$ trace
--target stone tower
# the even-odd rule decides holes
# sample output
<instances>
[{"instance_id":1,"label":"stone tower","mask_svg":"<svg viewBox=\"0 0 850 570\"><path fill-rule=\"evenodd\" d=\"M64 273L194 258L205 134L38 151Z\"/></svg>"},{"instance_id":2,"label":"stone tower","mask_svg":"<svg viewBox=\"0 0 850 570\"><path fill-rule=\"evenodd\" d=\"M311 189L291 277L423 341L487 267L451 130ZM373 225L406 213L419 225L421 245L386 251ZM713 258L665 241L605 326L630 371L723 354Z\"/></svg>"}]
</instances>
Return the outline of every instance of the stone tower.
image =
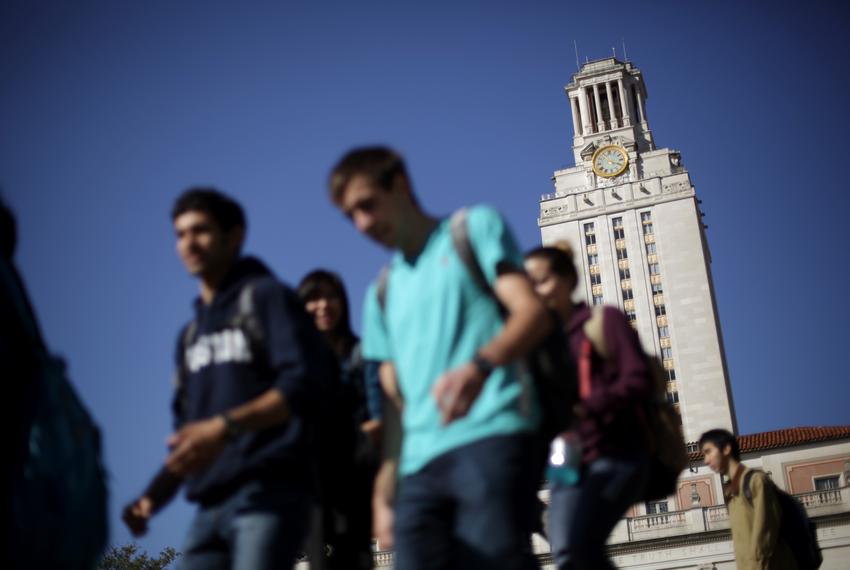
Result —
<instances>
[{"instance_id":1,"label":"stone tower","mask_svg":"<svg viewBox=\"0 0 850 570\"><path fill-rule=\"evenodd\" d=\"M566 88L573 120L573 153L576 166L554 172L555 193L541 196L539 224L544 245L563 239L572 245L579 277L575 298L592 304L611 303L624 311L639 335L646 351L659 355L666 371L668 397L681 411L686 441L695 442L706 429L721 427L737 432L736 423L710 269L710 255L695 190L678 150L656 148L646 115L647 92L641 72L630 63L610 58L585 63Z\"/></svg>"}]
</instances>

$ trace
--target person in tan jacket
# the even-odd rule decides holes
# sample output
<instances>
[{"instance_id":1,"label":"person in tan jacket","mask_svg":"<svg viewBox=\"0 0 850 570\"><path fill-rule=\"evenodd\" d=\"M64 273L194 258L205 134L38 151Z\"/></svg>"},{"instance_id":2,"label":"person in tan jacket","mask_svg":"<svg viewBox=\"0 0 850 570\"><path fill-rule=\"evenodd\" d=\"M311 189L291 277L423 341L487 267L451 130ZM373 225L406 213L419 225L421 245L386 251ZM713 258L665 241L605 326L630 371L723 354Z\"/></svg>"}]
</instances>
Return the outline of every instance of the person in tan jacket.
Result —
<instances>
[{"instance_id":1,"label":"person in tan jacket","mask_svg":"<svg viewBox=\"0 0 850 570\"><path fill-rule=\"evenodd\" d=\"M736 562L738 570L797 570L797 564L788 546L779 538L781 511L773 484L763 471L750 469L741 463L739 446L736 437L726 430L716 429L702 434L699 443L706 465L729 480L724 485L724 497L728 507ZM744 491L744 485L747 478L751 496L747 497ZM752 475L746 476L750 470Z\"/></svg>"}]
</instances>

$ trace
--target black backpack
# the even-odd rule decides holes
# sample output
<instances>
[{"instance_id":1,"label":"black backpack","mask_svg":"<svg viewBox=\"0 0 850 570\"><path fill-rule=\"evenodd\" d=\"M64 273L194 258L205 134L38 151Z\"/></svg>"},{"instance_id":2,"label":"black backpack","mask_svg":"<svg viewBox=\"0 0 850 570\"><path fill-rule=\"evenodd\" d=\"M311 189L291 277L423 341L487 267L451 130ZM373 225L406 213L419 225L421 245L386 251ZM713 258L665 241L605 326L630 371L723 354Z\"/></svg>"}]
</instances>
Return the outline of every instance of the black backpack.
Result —
<instances>
[{"instance_id":1,"label":"black backpack","mask_svg":"<svg viewBox=\"0 0 850 570\"><path fill-rule=\"evenodd\" d=\"M788 545L800 570L814 570L820 567L823 561L821 550L818 544L815 524L809 518L802 504L789 494L779 488L765 476L765 484L772 486L780 507L781 512L779 538ZM753 500L750 482L757 470L751 469L744 474L743 494L751 506Z\"/></svg>"},{"instance_id":2,"label":"black backpack","mask_svg":"<svg viewBox=\"0 0 850 570\"><path fill-rule=\"evenodd\" d=\"M567 342L560 320L554 313L549 313L553 323L551 332L526 356L525 363L535 382L542 413L540 433L546 444L559 433L569 428L573 419L573 407L577 400L576 368L569 353ZM480 289L495 300L503 317L507 316L507 311L497 298L480 266L468 236L467 221L467 211L464 207L453 214L449 222L452 241L457 254ZM378 278L376 289L378 301L383 312L385 308L389 271L385 266Z\"/></svg>"},{"instance_id":3,"label":"black backpack","mask_svg":"<svg viewBox=\"0 0 850 570\"><path fill-rule=\"evenodd\" d=\"M22 458L22 472L16 473L13 483L12 511L14 526L13 558L20 567L86 569L94 566L105 546L107 538L107 497L106 474L102 463L100 431L68 380L64 361L50 355L42 344L24 292L11 266L0 260L0 278L4 289L11 297L13 311L27 334L27 343L32 349L34 367L23 377L8 379L17 382L27 383L32 400L30 421L27 434L27 452Z\"/></svg>"}]
</instances>

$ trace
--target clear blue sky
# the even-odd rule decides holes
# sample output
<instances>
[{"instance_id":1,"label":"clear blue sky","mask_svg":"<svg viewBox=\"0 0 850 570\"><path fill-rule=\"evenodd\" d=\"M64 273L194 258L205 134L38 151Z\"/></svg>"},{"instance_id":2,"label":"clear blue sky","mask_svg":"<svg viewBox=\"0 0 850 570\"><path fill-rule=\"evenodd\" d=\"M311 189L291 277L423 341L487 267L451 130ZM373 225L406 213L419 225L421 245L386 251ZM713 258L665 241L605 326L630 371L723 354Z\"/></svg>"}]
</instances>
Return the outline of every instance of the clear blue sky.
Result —
<instances>
[{"instance_id":1,"label":"clear blue sky","mask_svg":"<svg viewBox=\"0 0 850 570\"><path fill-rule=\"evenodd\" d=\"M578 43L582 61L621 53L624 38L630 59L646 74L648 118L658 146L679 149L704 204L720 315L741 431L747 433L791 426L850 423L848 264L850 89L847 2L384 2L155 2L6 0L0 7L0 186L20 220L18 259L51 347L69 359L74 382L103 428L112 490L112 542L124 544L130 537L117 521L120 507L138 493L162 461L170 425L171 357L178 326L188 318L195 286L175 257L168 212L174 197L190 184L213 184L241 199L249 214L247 251L263 257L290 284L318 265L341 272L350 287L357 323L363 290L382 264L386 254L357 235L326 199L325 180L329 167L347 148L365 143L390 143L406 154L423 206L440 215L467 203L490 202L507 215L523 248L538 244L538 196L552 191L551 174L572 162L570 109L563 89L576 69L573 41ZM142 547L152 551L181 544L192 510L180 501L158 516Z\"/></svg>"}]
</instances>

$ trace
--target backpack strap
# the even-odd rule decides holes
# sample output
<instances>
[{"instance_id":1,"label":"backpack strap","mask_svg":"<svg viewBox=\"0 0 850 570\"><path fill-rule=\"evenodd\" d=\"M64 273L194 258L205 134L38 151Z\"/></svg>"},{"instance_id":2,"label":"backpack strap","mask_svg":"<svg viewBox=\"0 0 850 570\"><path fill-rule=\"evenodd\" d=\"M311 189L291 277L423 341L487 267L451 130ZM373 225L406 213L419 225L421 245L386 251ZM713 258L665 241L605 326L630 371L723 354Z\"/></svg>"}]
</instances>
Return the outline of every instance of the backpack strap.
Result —
<instances>
[{"instance_id":1,"label":"backpack strap","mask_svg":"<svg viewBox=\"0 0 850 570\"><path fill-rule=\"evenodd\" d=\"M610 357L604 337L604 305L594 305L592 308L591 316L583 325L583 332L592 345L593 349L605 359Z\"/></svg>"},{"instance_id":2,"label":"backpack strap","mask_svg":"<svg viewBox=\"0 0 850 570\"><path fill-rule=\"evenodd\" d=\"M255 296L255 287L254 283L248 282L242 289L239 295L236 315L232 318L231 322L232 326L240 329L246 333L249 347L252 351L256 349L258 353L264 351L265 332L259 316L256 311Z\"/></svg>"},{"instance_id":3,"label":"backpack strap","mask_svg":"<svg viewBox=\"0 0 850 570\"><path fill-rule=\"evenodd\" d=\"M379 306L382 313L385 313L386 307L388 282L390 270L389 265L385 265L381 270L376 281L376 294Z\"/></svg>"},{"instance_id":4,"label":"backpack strap","mask_svg":"<svg viewBox=\"0 0 850 570\"><path fill-rule=\"evenodd\" d=\"M478 286L487 294L496 297L478 261L469 238L467 221L468 215L468 208L461 208L452 215L449 221L450 232L454 248L466 268Z\"/></svg>"},{"instance_id":5,"label":"backpack strap","mask_svg":"<svg viewBox=\"0 0 850 570\"><path fill-rule=\"evenodd\" d=\"M586 338L581 342L578 366L579 370L579 397L582 401L590 395L592 383L592 371L591 366L592 354L594 350L605 359L609 357L604 337L604 311L602 305L594 305L592 309L591 317L583 323L583 331Z\"/></svg>"},{"instance_id":6,"label":"backpack strap","mask_svg":"<svg viewBox=\"0 0 850 570\"><path fill-rule=\"evenodd\" d=\"M592 386L591 363L593 347L590 339L584 339L581 345L578 365L579 371L578 377L579 383L579 400L584 400L590 395Z\"/></svg>"},{"instance_id":7,"label":"backpack strap","mask_svg":"<svg viewBox=\"0 0 850 570\"><path fill-rule=\"evenodd\" d=\"M752 505L753 499L752 492L750 484L752 477L756 474L756 470L752 469L748 469L744 475L743 482L743 494L749 504Z\"/></svg>"}]
</instances>

